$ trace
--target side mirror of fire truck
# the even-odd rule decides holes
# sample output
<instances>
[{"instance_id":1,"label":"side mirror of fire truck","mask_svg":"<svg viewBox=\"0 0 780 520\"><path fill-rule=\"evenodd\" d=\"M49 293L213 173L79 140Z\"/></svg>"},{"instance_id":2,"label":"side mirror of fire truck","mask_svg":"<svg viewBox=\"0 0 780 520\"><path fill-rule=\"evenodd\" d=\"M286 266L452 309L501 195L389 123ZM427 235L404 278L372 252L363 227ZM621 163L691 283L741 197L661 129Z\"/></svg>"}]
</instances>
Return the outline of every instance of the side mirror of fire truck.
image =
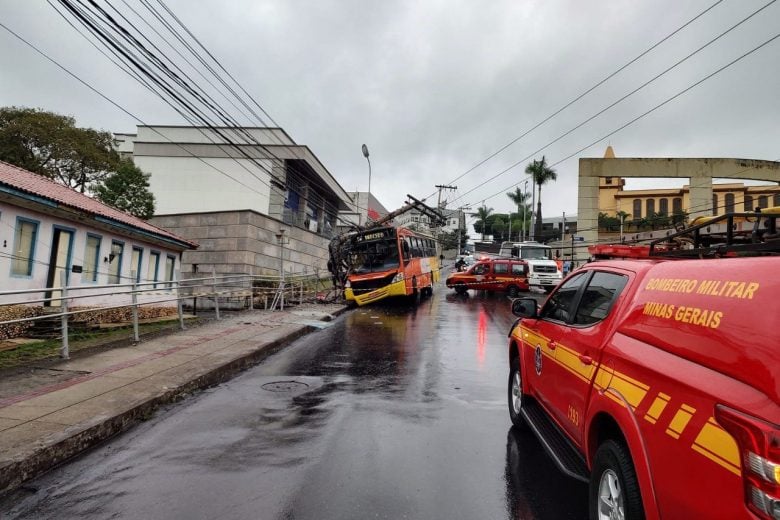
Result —
<instances>
[{"instance_id":1,"label":"side mirror of fire truck","mask_svg":"<svg viewBox=\"0 0 780 520\"><path fill-rule=\"evenodd\" d=\"M520 298L514 300L512 303L512 313L516 316L522 318L538 318L538 305L535 299L531 298Z\"/></svg>"}]
</instances>

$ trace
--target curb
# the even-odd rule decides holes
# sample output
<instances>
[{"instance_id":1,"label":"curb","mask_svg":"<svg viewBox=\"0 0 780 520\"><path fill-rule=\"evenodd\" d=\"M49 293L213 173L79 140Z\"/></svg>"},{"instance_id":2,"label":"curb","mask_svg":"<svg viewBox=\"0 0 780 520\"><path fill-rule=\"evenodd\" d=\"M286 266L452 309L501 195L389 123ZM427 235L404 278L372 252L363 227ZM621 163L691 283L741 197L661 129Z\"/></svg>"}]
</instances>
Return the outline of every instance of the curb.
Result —
<instances>
[{"instance_id":1,"label":"curb","mask_svg":"<svg viewBox=\"0 0 780 520\"><path fill-rule=\"evenodd\" d=\"M221 383L256 364L301 337L318 329L310 325L302 325L284 336L259 345L250 352L243 354L196 377L166 390L123 412L108 418L97 418L97 422L71 435L65 434L55 439L41 441L31 454L0 467L0 496L9 494L27 481L42 475L72 458L149 418L161 406L179 401L192 393ZM350 309L344 307L320 319L320 321L330 321Z\"/></svg>"}]
</instances>

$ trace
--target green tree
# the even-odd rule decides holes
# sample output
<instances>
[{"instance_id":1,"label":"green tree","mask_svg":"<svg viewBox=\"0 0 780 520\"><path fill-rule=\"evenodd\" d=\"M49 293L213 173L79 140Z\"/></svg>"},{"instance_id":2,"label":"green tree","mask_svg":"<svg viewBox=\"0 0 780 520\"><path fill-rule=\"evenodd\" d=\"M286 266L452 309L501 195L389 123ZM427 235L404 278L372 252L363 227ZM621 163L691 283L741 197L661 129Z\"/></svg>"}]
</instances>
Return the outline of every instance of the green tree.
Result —
<instances>
[{"instance_id":1,"label":"green tree","mask_svg":"<svg viewBox=\"0 0 780 520\"><path fill-rule=\"evenodd\" d=\"M476 215L478 220L474 225L475 232L481 233L481 238L483 242L484 240L485 231L487 224L488 218L492 212L494 208L487 208L483 206L477 209Z\"/></svg>"},{"instance_id":2,"label":"green tree","mask_svg":"<svg viewBox=\"0 0 780 520\"><path fill-rule=\"evenodd\" d=\"M528 164L525 170L526 174L531 175L536 186L538 186L538 193L536 215L536 219L534 231L534 237L542 237L542 227L541 190L542 186L548 182L557 180L557 172L547 165L545 157L543 155L540 161L535 160Z\"/></svg>"},{"instance_id":3,"label":"green tree","mask_svg":"<svg viewBox=\"0 0 780 520\"><path fill-rule=\"evenodd\" d=\"M438 239L441 246L442 250L450 250L457 249L459 242L462 249L468 241L469 237L466 233L465 229L458 229L451 232L446 232L441 234ZM458 235L460 235L460 243L458 240ZM461 254L459 250L457 254Z\"/></svg>"},{"instance_id":4,"label":"green tree","mask_svg":"<svg viewBox=\"0 0 780 520\"><path fill-rule=\"evenodd\" d=\"M0 107L0 159L51 179L84 193L92 185L100 182L115 169L119 159L117 152L113 148L113 136L108 132L76 127L74 118L38 109L18 107Z\"/></svg>"},{"instance_id":5,"label":"green tree","mask_svg":"<svg viewBox=\"0 0 780 520\"><path fill-rule=\"evenodd\" d=\"M613 217L606 213L600 212L598 216L598 221L599 229L606 231L618 231L620 228L620 217L616 216Z\"/></svg>"},{"instance_id":6,"label":"green tree","mask_svg":"<svg viewBox=\"0 0 780 520\"><path fill-rule=\"evenodd\" d=\"M493 221L491 228L493 234L494 242L497 237L504 238L504 232L507 228L507 224L501 216L497 216Z\"/></svg>"},{"instance_id":7,"label":"green tree","mask_svg":"<svg viewBox=\"0 0 780 520\"><path fill-rule=\"evenodd\" d=\"M151 175L145 173L133 163L132 159L121 159L115 172L108 175L103 182L92 187L96 198L104 203L143 219L149 219L154 215L155 207L155 199L149 188L149 179Z\"/></svg>"}]
</instances>

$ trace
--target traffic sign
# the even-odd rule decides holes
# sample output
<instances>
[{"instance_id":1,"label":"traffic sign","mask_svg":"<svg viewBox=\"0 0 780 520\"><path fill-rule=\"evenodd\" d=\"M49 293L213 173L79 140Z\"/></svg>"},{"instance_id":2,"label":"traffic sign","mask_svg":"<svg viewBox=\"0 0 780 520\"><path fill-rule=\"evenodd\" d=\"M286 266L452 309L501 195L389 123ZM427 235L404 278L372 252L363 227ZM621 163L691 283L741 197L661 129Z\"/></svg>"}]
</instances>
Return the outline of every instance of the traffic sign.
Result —
<instances>
[{"instance_id":1,"label":"traffic sign","mask_svg":"<svg viewBox=\"0 0 780 520\"><path fill-rule=\"evenodd\" d=\"M582 236L580 236L572 235L572 241L584 241L584 237Z\"/></svg>"}]
</instances>

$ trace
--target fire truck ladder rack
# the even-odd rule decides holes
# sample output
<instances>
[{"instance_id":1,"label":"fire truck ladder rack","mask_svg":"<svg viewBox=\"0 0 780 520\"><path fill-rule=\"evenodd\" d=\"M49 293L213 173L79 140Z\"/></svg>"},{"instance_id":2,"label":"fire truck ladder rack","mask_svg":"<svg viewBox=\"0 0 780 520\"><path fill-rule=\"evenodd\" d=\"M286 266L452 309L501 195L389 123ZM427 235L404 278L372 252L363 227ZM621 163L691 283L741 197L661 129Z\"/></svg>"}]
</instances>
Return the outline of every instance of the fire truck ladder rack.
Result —
<instances>
[{"instance_id":1,"label":"fire truck ladder rack","mask_svg":"<svg viewBox=\"0 0 780 520\"><path fill-rule=\"evenodd\" d=\"M713 217L700 217L694 220L692 226L650 243L650 257L689 258L711 258L727 256L747 256L780 254L780 236L777 225L780 217L780 207L766 209L763 213L759 207L755 212L731 213ZM752 223L752 229L746 230L738 226L740 222Z\"/></svg>"}]
</instances>

